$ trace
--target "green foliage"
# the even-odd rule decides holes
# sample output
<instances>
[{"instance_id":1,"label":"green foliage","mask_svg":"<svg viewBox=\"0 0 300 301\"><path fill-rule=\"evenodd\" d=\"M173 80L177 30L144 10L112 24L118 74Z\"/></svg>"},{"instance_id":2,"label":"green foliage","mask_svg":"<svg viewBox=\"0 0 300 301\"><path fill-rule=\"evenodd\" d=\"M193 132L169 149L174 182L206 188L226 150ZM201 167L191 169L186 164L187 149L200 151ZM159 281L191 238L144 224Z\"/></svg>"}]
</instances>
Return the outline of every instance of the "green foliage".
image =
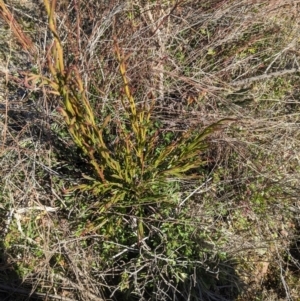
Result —
<instances>
[{"instance_id":1,"label":"green foliage","mask_svg":"<svg viewBox=\"0 0 300 301\"><path fill-rule=\"evenodd\" d=\"M187 211L176 213L169 208L164 210L149 223L145 222L151 230L149 235L141 244L140 248L121 254L119 248L108 244L110 256L116 259L111 262L107 262L103 269L107 270L112 265L114 270L122 269L119 280L108 279L110 285L114 284L119 292L119 297L123 300L135 300L137 292L140 292L139 297L148 300L154 293L159 300L169 300L173 294L180 292L181 296L185 298L189 295L196 300L199 289L202 291L204 296L217 285L219 284L218 277L226 284L226 275L221 271L216 268L219 261L223 261L227 260L227 254L223 252L219 252L210 244L206 242L208 238L197 225L199 222L187 217ZM121 267L119 263L123 263Z\"/></svg>"},{"instance_id":2,"label":"green foliage","mask_svg":"<svg viewBox=\"0 0 300 301\"><path fill-rule=\"evenodd\" d=\"M104 107L101 117L97 115L93 103L89 98L80 73L76 66L67 64L65 58L65 49L58 35L54 10L55 1L44 0L49 19L49 28L53 35L54 42L48 54L48 66L51 77L31 75L31 80L37 80L51 87L52 93L60 96L63 105L57 110L63 117L70 136L74 143L90 166L91 173L82 173L83 181L66 189L67 193L78 191L83 195L93 195L93 202L89 204L88 197L80 206L80 215L74 233L79 238L91 233L98 233L103 239L94 247L100 250L99 268L103 270L119 270L119 278L107 280L130 299L130 295L143 287L145 294L159 290L161 279L169 279L165 285L168 289L173 281L178 286L189 287L191 275L201 278L208 266L205 262L212 251L201 243L203 239L202 231L195 232L195 226L184 211L177 215L179 200L177 193L179 179L202 178L196 171L204 164L203 154L210 147L206 139L233 119L223 119L203 128L192 126L184 132L175 135L173 131L161 130L159 124L152 116L155 106L155 99L150 98L142 102L136 100L130 88L126 73L127 68L124 54L116 38L114 42L114 51L119 70L122 89L122 93L111 93L119 100L120 112L118 116L112 116L113 110ZM64 129L53 128L63 140L67 138ZM209 287L210 277L201 280L204 287ZM54 264L64 266L64 260L57 258ZM129 216L133 217L136 225L129 225ZM133 248L135 252L128 252Z\"/></svg>"},{"instance_id":3,"label":"green foliage","mask_svg":"<svg viewBox=\"0 0 300 301\"><path fill-rule=\"evenodd\" d=\"M46 6L49 17L49 27L54 37L54 43L48 59L48 66L53 78L43 78L53 89L53 93L61 96L64 107L59 109L68 127L70 135L77 146L88 159L94 170L94 175L84 175L86 182L77 186L70 188L70 191L79 190L83 192L91 192L96 196L105 196L97 204L99 213L106 213L110 208L117 207L124 213L124 207L136 208L136 213L139 217L139 225L138 230L140 238L144 236L143 222L144 208L137 208L140 206L165 202L172 206L176 205L164 192L168 189L170 179L178 179L187 177L187 172L197 168L203 164L202 154L208 147L206 139L231 119L223 119L203 129L192 127L175 139L172 132L164 133L162 138L160 130L156 128L151 116L155 103L153 99L145 102L139 107L130 89L126 74L126 66L124 57L116 39L115 43L115 51L123 84L124 95L120 95L120 102L125 114L116 121L112 121L110 115L103 116L101 124L97 123L94 111L88 99L84 85L76 66L65 66L63 46L57 32L54 14L54 6L45 1ZM117 134L112 144L113 132ZM100 224L108 223L104 219Z\"/></svg>"}]
</instances>

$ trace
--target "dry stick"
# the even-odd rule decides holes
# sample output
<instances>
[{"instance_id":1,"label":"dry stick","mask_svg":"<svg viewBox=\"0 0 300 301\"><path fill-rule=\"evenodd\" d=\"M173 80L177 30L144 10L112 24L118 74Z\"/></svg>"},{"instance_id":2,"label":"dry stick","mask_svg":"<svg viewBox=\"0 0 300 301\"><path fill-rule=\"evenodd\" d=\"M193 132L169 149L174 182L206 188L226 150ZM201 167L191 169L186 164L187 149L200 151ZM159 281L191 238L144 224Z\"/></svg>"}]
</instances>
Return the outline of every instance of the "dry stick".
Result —
<instances>
[{"instance_id":1,"label":"dry stick","mask_svg":"<svg viewBox=\"0 0 300 301\"><path fill-rule=\"evenodd\" d=\"M138 245L138 243L137 241L136 243L135 243L128 247L126 246L122 246L125 248L122 251L112 257L114 259L120 256L126 252L131 251L129 250L138 251L138 249L134 249L134 247ZM150 237L148 236L144 238L139 242L140 243L142 243Z\"/></svg>"},{"instance_id":2,"label":"dry stick","mask_svg":"<svg viewBox=\"0 0 300 301\"><path fill-rule=\"evenodd\" d=\"M179 205L180 208L192 195L193 195L197 192L204 186L213 179L211 178L210 178L203 183L203 184L198 187L183 200Z\"/></svg>"},{"instance_id":3,"label":"dry stick","mask_svg":"<svg viewBox=\"0 0 300 301\"><path fill-rule=\"evenodd\" d=\"M158 49L159 64L155 67L158 69L158 97L159 101L162 101L164 97L164 72L163 57L165 54L165 40L163 40L163 36L165 36L162 26L163 24L166 20L168 21L170 15L173 10L177 5L171 9L170 13L166 15L164 15L162 19L156 28L154 28L155 24L155 22L149 5L147 5L147 14L149 19L152 24L151 27L153 28L152 32L152 36L157 35Z\"/></svg>"},{"instance_id":4,"label":"dry stick","mask_svg":"<svg viewBox=\"0 0 300 301\"><path fill-rule=\"evenodd\" d=\"M79 285L75 283L69 279L62 276L58 274L55 274L54 277L59 280L66 282L69 285L75 289L82 291L82 287ZM97 301L104 301L104 299L88 291L85 291L86 295L92 300ZM62 299L63 301L65 300L63 299ZM74 301L73 299L72 301Z\"/></svg>"},{"instance_id":5,"label":"dry stick","mask_svg":"<svg viewBox=\"0 0 300 301\"><path fill-rule=\"evenodd\" d=\"M242 80L236 81L231 82L231 85L235 87L247 85L252 83L253 82L268 79L282 76L288 74L292 74L300 71L300 69L298 68L294 68L290 69L286 69L275 72L260 75L248 78Z\"/></svg>"},{"instance_id":6,"label":"dry stick","mask_svg":"<svg viewBox=\"0 0 300 301\"><path fill-rule=\"evenodd\" d=\"M168 22L171 15L176 9L183 1L183 0L180 1L177 1L174 6L170 9L169 13L164 15L159 23L156 28L154 28L155 24L155 22L149 5L147 5L147 13L148 17L152 24L152 25L149 26L153 28L152 29L151 32L152 36L157 36L157 40L159 48L158 51L159 62L157 66L156 65L156 69L158 69L158 93L159 93L158 97L159 101L162 101L164 97L164 72L163 55L164 57L166 51L165 48L166 37L165 39L162 37L166 36L165 32L163 30L164 28L162 27L163 23ZM143 18L146 22L147 25L148 23L146 19L142 13ZM164 13L163 9L161 12Z\"/></svg>"}]
</instances>

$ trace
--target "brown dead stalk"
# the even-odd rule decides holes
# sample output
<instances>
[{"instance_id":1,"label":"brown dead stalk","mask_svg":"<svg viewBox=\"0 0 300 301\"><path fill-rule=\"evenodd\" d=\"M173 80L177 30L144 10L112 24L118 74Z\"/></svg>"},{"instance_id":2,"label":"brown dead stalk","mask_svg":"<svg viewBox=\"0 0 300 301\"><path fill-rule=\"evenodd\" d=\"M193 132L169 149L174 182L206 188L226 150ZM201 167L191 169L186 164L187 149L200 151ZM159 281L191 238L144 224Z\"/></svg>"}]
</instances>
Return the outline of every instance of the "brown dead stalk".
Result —
<instances>
[{"instance_id":1,"label":"brown dead stalk","mask_svg":"<svg viewBox=\"0 0 300 301\"><path fill-rule=\"evenodd\" d=\"M10 27L22 48L27 51L31 54L35 54L36 50L34 46L34 44L31 38L27 35L24 32L19 24L5 4L3 0L0 0L0 16Z\"/></svg>"}]
</instances>

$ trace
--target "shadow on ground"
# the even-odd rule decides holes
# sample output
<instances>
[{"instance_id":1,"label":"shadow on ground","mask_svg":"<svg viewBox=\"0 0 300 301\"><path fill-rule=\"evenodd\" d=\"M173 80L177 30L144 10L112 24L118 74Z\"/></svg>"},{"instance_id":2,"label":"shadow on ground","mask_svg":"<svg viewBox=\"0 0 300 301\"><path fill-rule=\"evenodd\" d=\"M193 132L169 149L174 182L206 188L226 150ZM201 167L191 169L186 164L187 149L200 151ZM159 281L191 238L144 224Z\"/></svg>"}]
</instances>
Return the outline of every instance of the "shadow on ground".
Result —
<instances>
[{"instance_id":1,"label":"shadow on ground","mask_svg":"<svg viewBox=\"0 0 300 301\"><path fill-rule=\"evenodd\" d=\"M2 242L0 242L0 300L3 301L12 301L12 300L16 301L37 300L41 298L34 293L32 293L32 288L29 284L22 283L22 281L19 277L15 267L13 263L11 263L9 257Z\"/></svg>"}]
</instances>

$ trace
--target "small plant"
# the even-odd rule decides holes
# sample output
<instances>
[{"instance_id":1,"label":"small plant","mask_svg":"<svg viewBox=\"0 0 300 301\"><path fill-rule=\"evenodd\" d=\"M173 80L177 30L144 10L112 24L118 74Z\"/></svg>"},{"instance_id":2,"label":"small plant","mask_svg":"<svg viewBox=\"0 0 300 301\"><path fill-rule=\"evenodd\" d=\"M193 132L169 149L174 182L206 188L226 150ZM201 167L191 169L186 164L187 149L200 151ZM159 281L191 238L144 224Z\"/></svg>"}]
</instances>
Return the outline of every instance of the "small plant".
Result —
<instances>
[{"instance_id":1,"label":"small plant","mask_svg":"<svg viewBox=\"0 0 300 301\"><path fill-rule=\"evenodd\" d=\"M61 96L63 107L58 108L64 119L73 140L77 146L87 158L94 171L93 175L84 176L86 183L70 188L71 191L78 190L91 192L96 196L107 196L98 202L98 213L106 213L113 207L117 207L125 214L124 208L135 208L135 213L138 217L138 235L140 239L144 236L143 219L145 210L143 206L164 202L172 206L178 205L165 195L164 191L169 187L170 179L176 180L187 176L187 172L197 168L203 164L202 154L208 147L206 138L232 119L223 119L203 129L192 127L175 140L171 140L172 132L164 134L164 139L161 139L160 129L156 129L152 116L155 100L150 99L139 106L132 93L126 74L126 66L125 57L115 37L115 52L123 84L123 93L119 98L125 114L118 120L113 122L110 115L102 117L103 122L99 124L96 120L93 108L89 100L79 72L75 65L67 66L64 59L64 49L58 34L55 19L55 1L44 0L49 18L49 26L54 38L48 57L48 65L52 78L41 77L42 82L46 83L52 87L52 93ZM112 147L108 147L110 143L107 139L112 131L118 134ZM108 221L102 220L101 225ZM37 77L33 75L32 79Z\"/></svg>"},{"instance_id":2,"label":"small plant","mask_svg":"<svg viewBox=\"0 0 300 301\"><path fill-rule=\"evenodd\" d=\"M124 292L130 300L130 294L136 294L136 290L141 290L138 295L148 295L151 291L161 295L159 291L163 286L168 290L174 282L178 288L172 289L177 294L185 286L191 274L206 275L207 264L200 260L212 252L200 246L198 236L193 234L194 226L184 221L185 217L176 213L180 202L176 194L180 179L203 177L196 172L205 162L202 155L210 147L207 138L233 119L222 119L206 127L192 126L185 131L176 135L170 130L161 130L154 119L153 114L156 103L153 97L141 102L136 100L130 86L126 73L127 69L125 56L116 36L114 40L114 52L119 68L122 93L113 93L120 101L120 111L117 118L112 118L109 112L99 116L88 94L80 73L76 66L66 63L65 56L67 55L57 29L55 13L55 1L44 0L49 20L49 28L53 36L53 42L48 52L47 61L50 76L30 74L28 80L51 86L51 93L59 96L62 101L58 111L63 117L70 136L91 168L92 173L84 173L82 182L65 189L69 193L80 191L83 196L88 194L94 197L92 202L83 203L79 221L75 231L78 238L94 232L104 238L96 244L100 251L100 268L120 275L112 279L106 277L107 282L119 292ZM201 286L210 287L210 277L202 279ZM166 277L170 280L164 286L160 282ZM130 215L133 224L128 223ZM128 250L134 250L133 255ZM174 220L169 219L173 214ZM135 273L134 269L141 271Z\"/></svg>"}]
</instances>

